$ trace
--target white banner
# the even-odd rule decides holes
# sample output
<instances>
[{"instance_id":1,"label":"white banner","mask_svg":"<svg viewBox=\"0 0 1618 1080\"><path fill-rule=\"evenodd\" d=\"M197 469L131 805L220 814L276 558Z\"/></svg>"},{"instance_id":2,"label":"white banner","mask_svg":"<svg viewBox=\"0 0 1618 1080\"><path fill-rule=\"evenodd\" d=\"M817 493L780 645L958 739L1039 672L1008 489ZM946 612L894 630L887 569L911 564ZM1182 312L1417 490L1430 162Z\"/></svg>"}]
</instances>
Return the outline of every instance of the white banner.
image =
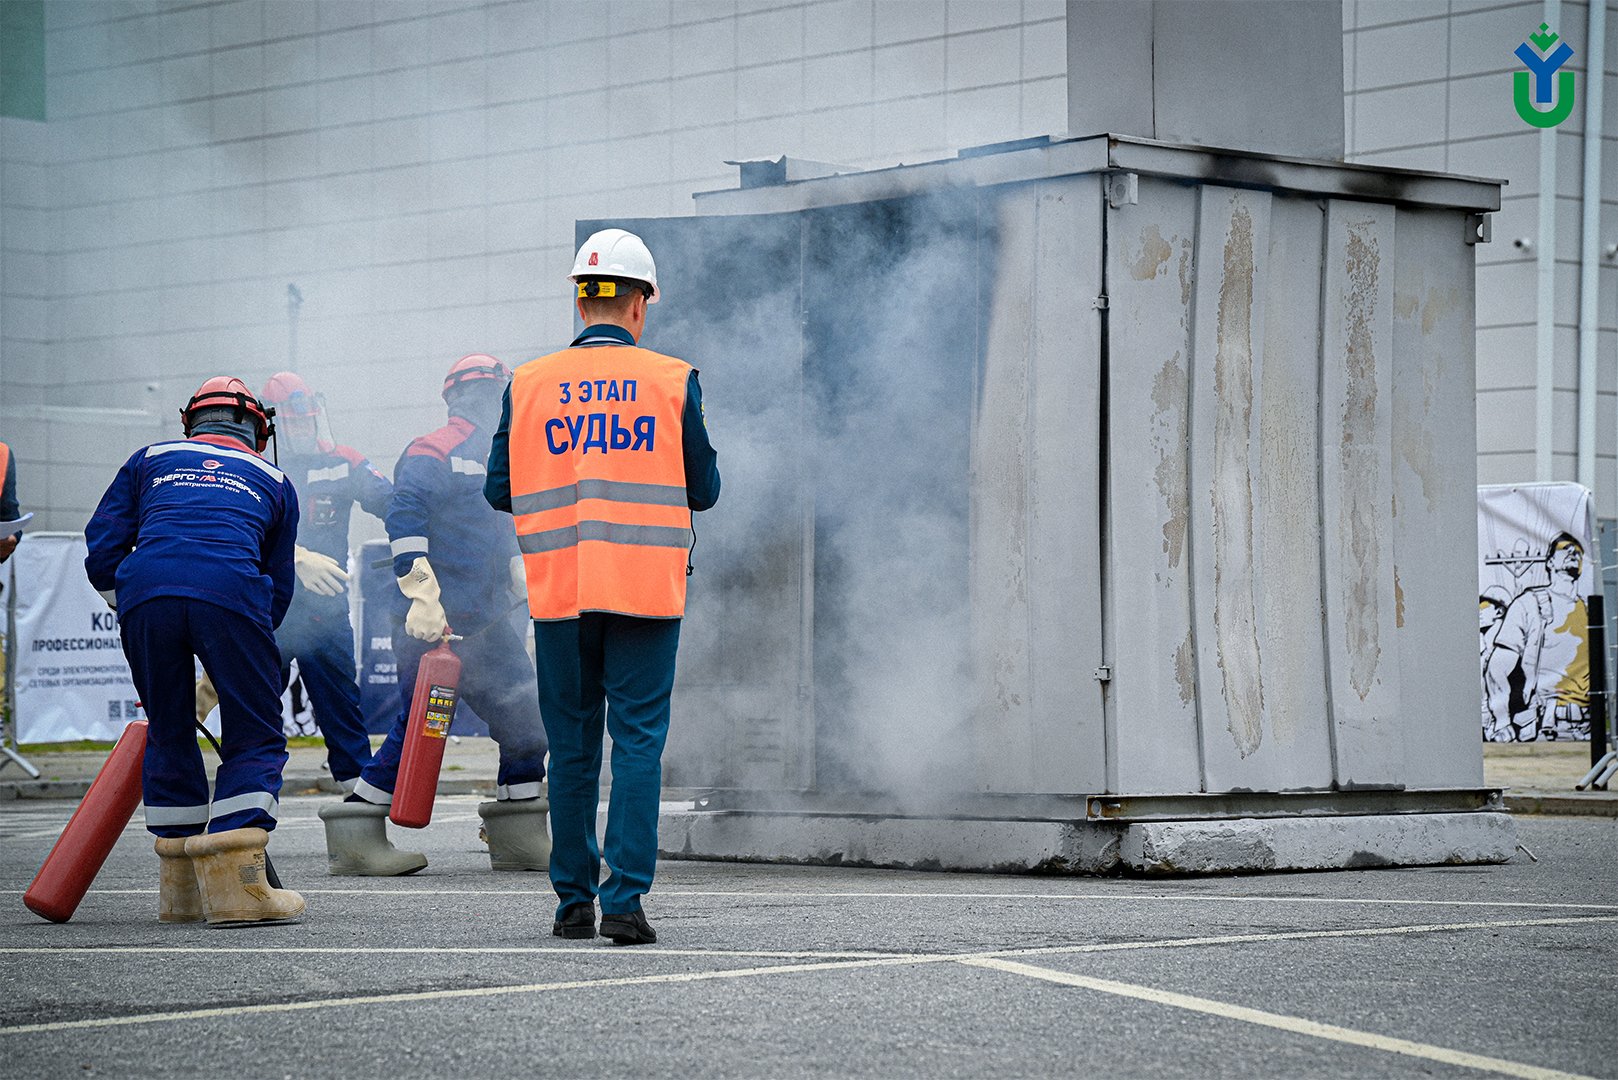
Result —
<instances>
[{"instance_id":1,"label":"white banner","mask_svg":"<svg viewBox=\"0 0 1618 1080\"><path fill-rule=\"evenodd\" d=\"M90 585L82 565L88 549L82 534L31 533L24 538L10 561L15 564L16 630L12 646L15 656L16 736L19 742L50 742L86 739L115 741L128 721L143 717L122 648L116 616Z\"/></svg>"},{"instance_id":2,"label":"white banner","mask_svg":"<svg viewBox=\"0 0 1618 1080\"><path fill-rule=\"evenodd\" d=\"M1599 564L1591 492L1574 482L1479 486L1479 564L1480 670L1483 686L1483 736L1490 741L1587 740L1590 736L1589 712L1590 666L1588 620L1585 598L1599 590Z\"/></svg>"}]
</instances>

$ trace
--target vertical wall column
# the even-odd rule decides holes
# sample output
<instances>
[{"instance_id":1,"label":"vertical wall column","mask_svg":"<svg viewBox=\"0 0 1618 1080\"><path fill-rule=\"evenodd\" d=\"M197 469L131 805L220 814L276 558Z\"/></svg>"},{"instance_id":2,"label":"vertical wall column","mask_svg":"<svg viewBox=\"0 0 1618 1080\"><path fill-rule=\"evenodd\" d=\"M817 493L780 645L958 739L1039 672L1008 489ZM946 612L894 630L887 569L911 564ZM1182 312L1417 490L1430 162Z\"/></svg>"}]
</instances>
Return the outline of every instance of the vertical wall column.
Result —
<instances>
[{"instance_id":1,"label":"vertical wall column","mask_svg":"<svg viewBox=\"0 0 1618 1080\"><path fill-rule=\"evenodd\" d=\"M1392 378L1396 360L1392 339L1395 208L1386 205L1332 200L1326 214L1324 321L1322 337L1322 448L1324 585L1335 781L1340 788L1402 786L1404 767L1403 739L1399 728L1399 673L1394 648L1397 602L1393 575L1391 446Z\"/></svg>"}]
</instances>

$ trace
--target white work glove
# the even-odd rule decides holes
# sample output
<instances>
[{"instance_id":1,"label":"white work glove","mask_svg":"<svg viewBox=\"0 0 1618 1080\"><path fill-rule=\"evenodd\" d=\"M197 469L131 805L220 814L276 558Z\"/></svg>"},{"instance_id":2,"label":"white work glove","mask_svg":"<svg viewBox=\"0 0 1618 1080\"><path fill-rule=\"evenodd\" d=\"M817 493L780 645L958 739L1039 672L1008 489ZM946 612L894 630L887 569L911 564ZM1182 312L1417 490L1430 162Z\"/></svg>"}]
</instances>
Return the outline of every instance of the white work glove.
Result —
<instances>
[{"instance_id":1,"label":"white work glove","mask_svg":"<svg viewBox=\"0 0 1618 1080\"><path fill-rule=\"evenodd\" d=\"M295 546L294 564L297 577L304 588L323 596L336 596L344 593L349 576L334 559L321 553L299 546Z\"/></svg>"},{"instance_id":2,"label":"white work glove","mask_svg":"<svg viewBox=\"0 0 1618 1080\"><path fill-rule=\"evenodd\" d=\"M526 597L527 591L526 575L522 555L512 556L509 563L510 585L511 591L515 594Z\"/></svg>"},{"instance_id":3,"label":"white work glove","mask_svg":"<svg viewBox=\"0 0 1618 1080\"><path fill-rule=\"evenodd\" d=\"M401 593L412 601L405 622L406 631L411 637L428 642L437 641L443 636L447 621L446 615L440 600L440 587L426 556L416 558L407 574L397 579Z\"/></svg>"}]
</instances>

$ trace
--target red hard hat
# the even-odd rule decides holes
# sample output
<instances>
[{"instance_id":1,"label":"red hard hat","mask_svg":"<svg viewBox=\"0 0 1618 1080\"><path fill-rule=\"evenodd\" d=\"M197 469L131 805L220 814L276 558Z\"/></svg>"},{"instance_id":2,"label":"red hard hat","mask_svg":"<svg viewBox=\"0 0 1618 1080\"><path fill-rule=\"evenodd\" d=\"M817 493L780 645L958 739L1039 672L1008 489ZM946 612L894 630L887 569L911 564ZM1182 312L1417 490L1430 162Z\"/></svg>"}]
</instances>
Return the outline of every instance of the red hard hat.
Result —
<instances>
[{"instance_id":1,"label":"red hard hat","mask_svg":"<svg viewBox=\"0 0 1618 1080\"><path fill-rule=\"evenodd\" d=\"M484 354L470 354L457 361L450 369L443 383L442 394L446 400L452 388L471 381L486 379L497 379L503 383L509 380L510 372L502 362L491 356Z\"/></svg>"},{"instance_id":2,"label":"red hard hat","mask_svg":"<svg viewBox=\"0 0 1618 1080\"><path fill-rule=\"evenodd\" d=\"M267 405L273 405L280 416L317 416L320 411L320 402L305 381L296 373L284 371L271 376L260 395L260 400Z\"/></svg>"},{"instance_id":3,"label":"red hard hat","mask_svg":"<svg viewBox=\"0 0 1618 1080\"><path fill-rule=\"evenodd\" d=\"M216 376L206 380L181 410L185 434L190 437L193 425L192 415L201 409L218 407L235 408L238 423L250 416L254 419L256 434L256 449L262 453L274 431L272 420L276 409L264 405L253 396L245 383L236 377Z\"/></svg>"}]
</instances>

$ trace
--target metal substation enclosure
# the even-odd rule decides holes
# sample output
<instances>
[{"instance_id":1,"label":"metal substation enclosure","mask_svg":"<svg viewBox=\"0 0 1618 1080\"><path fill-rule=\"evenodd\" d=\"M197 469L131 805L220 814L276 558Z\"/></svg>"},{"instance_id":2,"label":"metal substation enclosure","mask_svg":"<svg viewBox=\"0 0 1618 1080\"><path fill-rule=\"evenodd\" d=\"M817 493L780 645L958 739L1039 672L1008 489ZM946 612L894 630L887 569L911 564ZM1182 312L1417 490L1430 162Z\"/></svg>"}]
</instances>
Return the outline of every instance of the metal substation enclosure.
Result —
<instances>
[{"instance_id":1,"label":"metal substation enclosure","mask_svg":"<svg viewBox=\"0 0 1618 1080\"><path fill-rule=\"evenodd\" d=\"M641 233L657 257L662 295L642 344L697 364L725 488L719 508L700 516L664 783L704 791L696 811L664 817L662 848L680 855L998 869L1197 871L1505 859L1516 843L1497 793L1483 790L1475 607L1474 249L1500 199L1497 181L1256 155L1105 135L1007 144L921 165L791 180L791 163L743 175L744 187L698 195L696 217L579 223L580 237L610 223Z\"/></svg>"}]
</instances>

